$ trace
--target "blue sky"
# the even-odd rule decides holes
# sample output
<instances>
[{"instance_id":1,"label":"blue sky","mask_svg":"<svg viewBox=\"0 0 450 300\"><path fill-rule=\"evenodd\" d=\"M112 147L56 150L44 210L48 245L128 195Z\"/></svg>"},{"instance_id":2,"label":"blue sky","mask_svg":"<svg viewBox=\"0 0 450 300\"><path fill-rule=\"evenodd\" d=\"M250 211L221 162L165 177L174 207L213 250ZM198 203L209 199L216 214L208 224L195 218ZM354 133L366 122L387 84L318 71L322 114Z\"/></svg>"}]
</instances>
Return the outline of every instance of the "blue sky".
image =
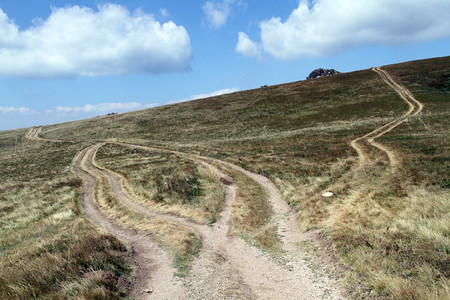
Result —
<instances>
[{"instance_id":1,"label":"blue sky","mask_svg":"<svg viewBox=\"0 0 450 300\"><path fill-rule=\"evenodd\" d=\"M33 126L87 118L114 112L123 112L253 88L260 86L302 80L316 67L333 68L345 72L404 61L450 55L450 0L415 1L411 0L391 0L357 1L353 0L279 1L231 0L205 1L201 0L181 1L164 0L130 1L98 1L52 0L44 1L0 0L0 130Z\"/></svg>"}]
</instances>

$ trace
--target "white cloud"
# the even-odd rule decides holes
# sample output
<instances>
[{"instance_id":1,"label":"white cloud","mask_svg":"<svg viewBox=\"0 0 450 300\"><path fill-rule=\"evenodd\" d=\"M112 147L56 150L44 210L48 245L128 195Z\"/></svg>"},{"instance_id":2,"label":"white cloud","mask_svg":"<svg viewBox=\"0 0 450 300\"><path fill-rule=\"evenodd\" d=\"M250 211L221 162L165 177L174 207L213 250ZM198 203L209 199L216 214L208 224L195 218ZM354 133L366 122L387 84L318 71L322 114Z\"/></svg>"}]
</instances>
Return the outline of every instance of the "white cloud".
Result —
<instances>
[{"instance_id":1,"label":"white cloud","mask_svg":"<svg viewBox=\"0 0 450 300\"><path fill-rule=\"evenodd\" d=\"M35 21L33 26L23 31L0 9L0 76L35 77L88 76L114 75L137 72L152 73L159 73L185 71L189 70L192 53L189 36L183 26L178 26L171 21L162 24L156 21L152 15L146 14L139 10L132 13L122 6L111 4L100 5L96 11L87 7L71 6L60 8L52 8L52 12L48 19Z\"/></svg>"},{"instance_id":2,"label":"white cloud","mask_svg":"<svg viewBox=\"0 0 450 300\"><path fill-rule=\"evenodd\" d=\"M148 108L157 106L159 104L145 104L137 102L119 102L115 103L87 104L83 106L58 106L53 109L47 109L44 111L37 111L33 109L25 107L4 106L0 106L0 130L4 130L23 127L36 126L40 124L53 124L81 119L85 119L108 114L109 113L120 113Z\"/></svg>"},{"instance_id":3,"label":"white cloud","mask_svg":"<svg viewBox=\"0 0 450 300\"><path fill-rule=\"evenodd\" d=\"M239 91L239 88L226 88L228 89L223 89L219 90L209 93L203 94L199 94L191 96L189 100L193 100L205 98L211 97L218 96L226 94L233 93Z\"/></svg>"},{"instance_id":4,"label":"white cloud","mask_svg":"<svg viewBox=\"0 0 450 300\"><path fill-rule=\"evenodd\" d=\"M242 54L247 57L254 58L261 58L262 53L261 48L261 46L251 40L250 39L245 33L241 32L239 32L238 37L238 42L236 46L236 51Z\"/></svg>"},{"instance_id":5,"label":"white cloud","mask_svg":"<svg viewBox=\"0 0 450 300\"><path fill-rule=\"evenodd\" d=\"M161 16L165 17L166 18L170 16L170 15L167 10L168 9L162 8L160 8L160 12Z\"/></svg>"},{"instance_id":6,"label":"white cloud","mask_svg":"<svg viewBox=\"0 0 450 300\"><path fill-rule=\"evenodd\" d=\"M261 35L261 45L263 50L279 60L297 60L304 56L321 56L328 55L356 47L381 44L392 45L399 45L442 38L450 37L450 0L430 0L426 2L421 1L401 0L356 1L348 0L323 0L311 1L302 0L286 21L284 22L278 17L260 23Z\"/></svg>"},{"instance_id":7,"label":"white cloud","mask_svg":"<svg viewBox=\"0 0 450 300\"><path fill-rule=\"evenodd\" d=\"M202 7L203 10L209 23L216 28L222 27L226 22L229 16L232 11L232 6L237 0L223 0L221 1L207 1ZM238 5L243 5L239 0Z\"/></svg>"},{"instance_id":8,"label":"white cloud","mask_svg":"<svg viewBox=\"0 0 450 300\"><path fill-rule=\"evenodd\" d=\"M227 89L223 89L219 90L209 93L192 95L191 97L175 101L172 101L168 103L170 104L177 103L206 98L223 95L236 92L240 90L239 88L225 88Z\"/></svg>"},{"instance_id":9,"label":"white cloud","mask_svg":"<svg viewBox=\"0 0 450 300\"><path fill-rule=\"evenodd\" d=\"M132 102L124 103L118 102L120 103L104 103L92 105L93 104L87 104L83 106L78 106L74 107L68 106L57 106L55 110L50 110L46 113L51 113L55 112L57 113L72 114L83 113L102 114L116 112L122 112L143 109L153 107L157 104L144 104L137 102Z\"/></svg>"},{"instance_id":10,"label":"white cloud","mask_svg":"<svg viewBox=\"0 0 450 300\"><path fill-rule=\"evenodd\" d=\"M26 107L18 107L10 106L8 107L0 106L0 113L4 114L8 113L13 114L15 114L30 115L38 113L33 109Z\"/></svg>"}]
</instances>

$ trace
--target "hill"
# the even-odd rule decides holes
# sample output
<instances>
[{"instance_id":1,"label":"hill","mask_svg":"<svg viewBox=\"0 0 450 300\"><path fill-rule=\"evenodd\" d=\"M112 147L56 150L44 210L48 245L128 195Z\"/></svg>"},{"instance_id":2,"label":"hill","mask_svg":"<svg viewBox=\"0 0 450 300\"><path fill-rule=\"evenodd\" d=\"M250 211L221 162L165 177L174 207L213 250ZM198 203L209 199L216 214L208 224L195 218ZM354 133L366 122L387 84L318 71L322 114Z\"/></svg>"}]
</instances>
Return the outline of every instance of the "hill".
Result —
<instances>
[{"instance_id":1,"label":"hill","mask_svg":"<svg viewBox=\"0 0 450 300\"><path fill-rule=\"evenodd\" d=\"M305 298L341 297L412 299L444 299L449 297L449 225L450 173L449 150L450 57L410 62L273 86L134 112L48 126L34 130L23 129L0 132L0 224L0 298L62 298L129 297L161 296L173 289L180 298L234 297L238 298L281 297L303 294ZM259 290L259 274L281 278L280 282ZM332 192L332 197L324 197L324 192ZM213 278L222 278L218 284Z\"/></svg>"}]
</instances>

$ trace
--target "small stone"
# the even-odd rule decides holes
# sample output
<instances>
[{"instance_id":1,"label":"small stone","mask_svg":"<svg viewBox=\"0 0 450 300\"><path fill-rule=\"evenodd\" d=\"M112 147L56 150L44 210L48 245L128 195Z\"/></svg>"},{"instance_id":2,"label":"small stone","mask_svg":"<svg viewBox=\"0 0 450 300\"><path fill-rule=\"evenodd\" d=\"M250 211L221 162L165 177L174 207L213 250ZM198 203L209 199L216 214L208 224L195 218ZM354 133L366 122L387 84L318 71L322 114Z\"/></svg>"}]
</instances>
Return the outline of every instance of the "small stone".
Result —
<instances>
[{"instance_id":1,"label":"small stone","mask_svg":"<svg viewBox=\"0 0 450 300\"><path fill-rule=\"evenodd\" d=\"M321 195L324 197L330 197L334 195L332 192L326 192Z\"/></svg>"}]
</instances>

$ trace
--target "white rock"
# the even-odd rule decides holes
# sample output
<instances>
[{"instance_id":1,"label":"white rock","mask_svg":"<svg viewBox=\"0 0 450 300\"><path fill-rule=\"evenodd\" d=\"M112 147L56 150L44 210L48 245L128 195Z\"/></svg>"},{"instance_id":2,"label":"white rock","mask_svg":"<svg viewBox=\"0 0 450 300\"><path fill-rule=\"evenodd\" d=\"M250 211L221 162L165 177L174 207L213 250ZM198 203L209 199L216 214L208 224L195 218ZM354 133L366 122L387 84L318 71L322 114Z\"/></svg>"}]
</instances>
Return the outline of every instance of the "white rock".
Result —
<instances>
[{"instance_id":1,"label":"white rock","mask_svg":"<svg viewBox=\"0 0 450 300\"><path fill-rule=\"evenodd\" d=\"M326 192L321 195L324 197L330 197L334 195L332 192Z\"/></svg>"}]
</instances>

